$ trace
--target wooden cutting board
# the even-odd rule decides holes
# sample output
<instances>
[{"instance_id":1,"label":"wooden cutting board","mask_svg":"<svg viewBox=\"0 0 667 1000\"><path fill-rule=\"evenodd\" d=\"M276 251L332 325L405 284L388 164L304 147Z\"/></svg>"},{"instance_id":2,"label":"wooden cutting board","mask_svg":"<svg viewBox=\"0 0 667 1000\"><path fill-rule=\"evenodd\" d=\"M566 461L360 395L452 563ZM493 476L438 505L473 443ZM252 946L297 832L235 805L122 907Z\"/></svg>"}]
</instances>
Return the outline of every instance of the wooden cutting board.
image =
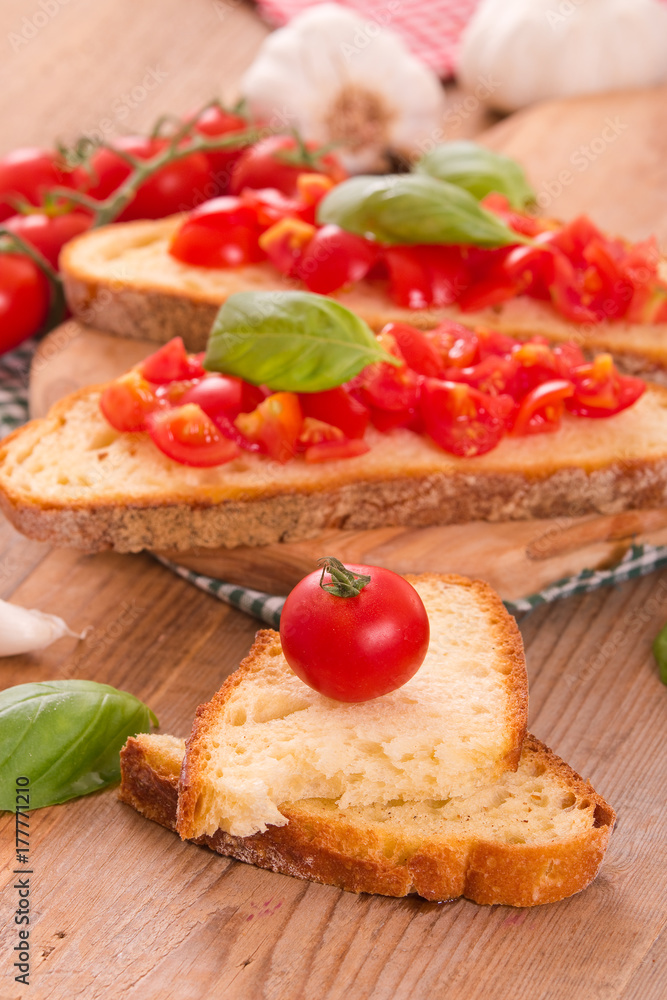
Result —
<instances>
[{"instance_id":1,"label":"wooden cutting board","mask_svg":"<svg viewBox=\"0 0 667 1000\"><path fill-rule=\"evenodd\" d=\"M253 548L206 550L191 553L165 552L161 554L195 571L233 583L276 594L285 594L299 579L314 568L319 557L330 554L347 561L385 566L402 573L433 571L452 572L485 578L509 601L525 597L561 579L588 569L604 568L618 561L634 541L667 544L667 509L605 516L459 525L416 529L391 527L367 531L332 531L302 542ZM144 341L130 341L83 328L71 320L53 332L43 341L33 361L30 396L31 413L42 416L59 397L84 385L112 379L156 349L154 344Z\"/></svg>"},{"instance_id":2,"label":"wooden cutting board","mask_svg":"<svg viewBox=\"0 0 667 1000\"><path fill-rule=\"evenodd\" d=\"M636 241L655 234L662 248L667 250L667 86L642 91L620 92L544 102L512 115L475 138L482 143L519 161L524 167L537 195L543 214L567 220L585 211L601 228Z\"/></svg>"}]
</instances>

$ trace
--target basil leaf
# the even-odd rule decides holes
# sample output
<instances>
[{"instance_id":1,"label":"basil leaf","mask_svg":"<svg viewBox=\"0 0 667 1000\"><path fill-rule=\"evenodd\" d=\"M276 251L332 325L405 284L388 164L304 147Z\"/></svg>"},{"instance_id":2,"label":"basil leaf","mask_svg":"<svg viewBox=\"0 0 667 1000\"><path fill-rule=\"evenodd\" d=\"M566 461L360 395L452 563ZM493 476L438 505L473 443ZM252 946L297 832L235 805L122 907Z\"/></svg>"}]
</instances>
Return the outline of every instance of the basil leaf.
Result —
<instances>
[{"instance_id":1,"label":"basil leaf","mask_svg":"<svg viewBox=\"0 0 667 1000\"><path fill-rule=\"evenodd\" d=\"M423 174L359 176L343 182L332 189L319 204L317 215L319 223L333 223L345 230L387 244L465 244L486 247L496 247L528 242L525 238L510 229L498 217L482 208L474 196L460 187Z\"/></svg>"},{"instance_id":2,"label":"basil leaf","mask_svg":"<svg viewBox=\"0 0 667 1000\"><path fill-rule=\"evenodd\" d=\"M654 641L652 649L654 656L659 668L659 674L661 682L667 685L667 625L665 625L659 633Z\"/></svg>"},{"instance_id":3,"label":"basil leaf","mask_svg":"<svg viewBox=\"0 0 667 1000\"><path fill-rule=\"evenodd\" d=\"M129 736L150 730L150 722L157 726L157 720L148 707L132 695L107 685L83 680L65 680L17 685L0 692L0 809L14 811L16 807L16 776L29 777L30 809L56 804L100 789L120 778L119 751Z\"/></svg>"},{"instance_id":4,"label":"basil leaf","mask_svg":"<svg viewBox=\"0 0 667 1000\"><path fill-rule=\"evenodd\" d=\"M445 143L437 146L418 161L414 168L417 173L427 175L451 183L468 191L478 200L491 192L497 192L506 196L513 208L521 209L535 200L535 193L530 186L522 169L515 161L472 142L463 140Z\"/></svg>"},{"instance_id":5,"label":"basil leaf","mask_svg":"<svg viewBox=\"0 0 667 1000\"><path fill-rule=\"evenodd\" d=\"M339 303L324 296L298 291L279 292L242 292L231 295L222 306L213 325L204 362L204 368L236 376L256 385L266 384L276 391L317 392L341 385L371 363L381 361L399 365L399 361L383 349L366 323Z\"/></svg>"}]
</instances>

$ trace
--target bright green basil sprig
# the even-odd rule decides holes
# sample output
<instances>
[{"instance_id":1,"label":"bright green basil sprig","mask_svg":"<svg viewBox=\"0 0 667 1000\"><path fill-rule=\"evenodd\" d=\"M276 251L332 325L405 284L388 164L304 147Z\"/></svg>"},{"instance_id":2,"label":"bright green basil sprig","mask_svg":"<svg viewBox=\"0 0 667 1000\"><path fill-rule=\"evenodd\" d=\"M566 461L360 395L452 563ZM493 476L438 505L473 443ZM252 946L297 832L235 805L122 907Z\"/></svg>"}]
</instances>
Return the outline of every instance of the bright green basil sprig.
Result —
<instances>
[{"instance_id":1,"label":"bright green basil sprig","mask_svg":"<svg viewBox=\"0 0 667 1000\"><path fill-rule=\"evenodd\" d=\"M30 809L56 804L101 789L120 778L119 751L128 737L149 730L151 721L157 726L157 719L147 706L130 694L107 685L83 680L63 680L17 685L0 692L0 809L14 811L16 807L16 777L29 777L29 785L20 791L30 793Z\"/></svg>"},{"instance_id":2,"label":"bright green basil sprig","mask_svg":"<svg viewBox=\"0 0 667 1000\"><path fill-rule=\"evenodd\" d=\"M374 239L384 244L470 244L482 247L496 247L526 242L524 238L510 229L495 215L485 210L469 192L453 184L422 174L401 174L378 176L358 176L345 181L333 188L320 203L317 214L319 223L333 223L354 234Z\"/></svg>"},{"instance_id":3,"label":"bright green basil sprig","mask_svg":"<svg viewBox=\"0 0 667 1000\"><path fill-rule=\"evenodd\" d=\"M529 184L521 167L511 159L470 141L461 140L445 143L437 146L418 161L414 168L416 173L433 177L460 187L471 193L475 198L480 199L493 191L505 195L514 208L521 209L535 200L535 193Z\"/></svg>"},{"instance_id":4,"label":"bright green basil sprig","mask_svg":"<svg viewBox=\"0 0 667 1000\"><path fill-rule=\"evenodd\" d=\"M384 361L397 365L401 363L382 348L366 323L336 301L316 294L298 291L278 292L242 292L231 295L220 309L212 329L204 362L204 368L236 376L256 385L264 384L277 391L316 392L339 386L373 362Z\"/></svg>"}]
</instances>

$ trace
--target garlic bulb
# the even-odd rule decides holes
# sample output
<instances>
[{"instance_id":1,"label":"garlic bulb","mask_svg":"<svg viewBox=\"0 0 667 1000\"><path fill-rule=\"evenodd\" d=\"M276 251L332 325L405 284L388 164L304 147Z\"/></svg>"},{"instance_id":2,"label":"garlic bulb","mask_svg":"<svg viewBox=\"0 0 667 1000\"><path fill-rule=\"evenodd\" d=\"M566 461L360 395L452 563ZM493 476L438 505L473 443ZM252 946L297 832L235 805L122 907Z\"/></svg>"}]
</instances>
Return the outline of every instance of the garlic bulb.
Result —
<instances>
[{"instance_id":1,"label":"garlic bulb","mask_svg":"<svg viewBox=\"0 0 667 1000\"><path fill-rule=\"evenodd\" d=\"M322 146L336 142L336 151L349 171L356 172L386 169L388 150L407 159L425 143L432 144L443 136L444 92L435 74L407 51L401 39L384 25L380 16L365 19L336 4L326 3L311 7L268 37L241 82L241 92L253 116L264 121L281 121L284 128L296 128L306 140ZM386 22L391 19L391 4L384 12Z\"/></svg>"},{"instance_id":2,"label":"garlic bulb","mask_svg":"<svg viewBox=\"0 0 667 1000\"><path fill-rule=\"evenodd\" d=\"M33 609L29 609L0 600L0 656L9 656L42 649L65 635L83 639L83 636L71 631L67 625L60 617Z\"/></svg>"},{"instance_id":3,"label":"garlic bulb","mask_svg":"<svg viewBox=\"0 0 667 1000\"><path fill-rule=\"evenodd\" d=\"M482 99L497 109L511 111L543 99L655 85L667 78L667 5L661 0L482 0L463 34L457 77L467 90L484 92Z\"/></svg>"}]
</instances>

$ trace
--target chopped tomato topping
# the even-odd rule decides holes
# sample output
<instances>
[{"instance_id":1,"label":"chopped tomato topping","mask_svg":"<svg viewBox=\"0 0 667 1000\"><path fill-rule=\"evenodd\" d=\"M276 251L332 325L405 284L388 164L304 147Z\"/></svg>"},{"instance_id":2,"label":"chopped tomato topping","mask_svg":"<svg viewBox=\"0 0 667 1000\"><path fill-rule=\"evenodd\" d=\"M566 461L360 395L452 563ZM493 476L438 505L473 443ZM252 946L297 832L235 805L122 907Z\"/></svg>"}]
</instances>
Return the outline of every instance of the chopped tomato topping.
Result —
<instances>
[{"instance_id":1,"label":"chopped tomato topping","mask_svg":"<svg viewBox=\"0 0 667 1000\"><path fill-rule=\"evenodd\" d=\"M148 430L153 441L160 450L171 459L185 465L197 467L209 467L223 464L238 456L240 452L238 446L223 435L212 421L199 406L193 403L189 403L176 408L154 413L148 424Z\"/></svg>"},{"instance_id":2,"label":"chopped tomato topping","mask_svg":"<svg viewBox=\"0 0 667 1000\"><path fill-rule=\"evenodd\" d=\"M462 457L472 457L484 454L494 448L500 441L507 428L507 410L495 397L484 394L472 387L461 383L428 379L424 383L421 394L421 410L427 431L436 443L446 451Z\"/></svg>"},{"instance_id":3,"label":"chopped tomato topping","mask_svg":"<svg viewBox=\"0 0 667 1000\"><path fill-rule=\"evenodd\" d=\"M461 457L481 455L495 447L505 434L524 435L557 431L566 410L574 417L605 418L630 407L645 391L643 380L619 374L609 353L587 361L576 343L565 343L552 348L540 335L522 342L482 327L474 331L448 320L432 330L420 331L404 323L389 323L377 337L384 347L404 362L399 368L382 362L369 365L345 385L316 393L273 392L228 375L203 371L201 355L187 355L180 337L172 340L132 370L106 386L99 405L108 422L120 432L148 432L159 450L181 464L204 467L225 464L243 451L262 453L282 463L297 457L310 463L356 457L370 448L364 438L369 422L383 434L400 428L429 435L442 449Z\"/></svg>"},{"instance_id":4,"label":"chopped tomato topping","mask_svg":"<svg viewBox=\"0 0 667 1000\"><path fill-rule=\"evenodd\" d=\"M146 418L158 407L159 403L153 386L136 370L132 370L109 384L104 390L100 399L100 406L104 416L114 429L124 432L142 431L146 429Z\"/></svg>"},{"instance_id":5,"label":"chopped tomato topping","mask_svg":"<svg viewBox=\"0 0 667 1000\"><path fill-rule=\"evenodd\" d=\"M565 405L565 400L571 397L574 393L574 388L571 382L564 380L551 380L539 385L530 391L523 399L516 414L513 429L513 433L517 435L524 435L558 430Z\"/></svg>"},{"instance_id":6,"label":"chopped tomato topping","mask_svg":"<svg viewBox=\"0 0 667 1000\"><path fill-rule=\"evenodd\" d=\"M260 444L270 457L283 464L296 454L298 441L303 422L303 416L298 396L289 392L279 392L269 396L252 412L238 415L234 424L249 440Z\"/></svg>"}]
</instances>

